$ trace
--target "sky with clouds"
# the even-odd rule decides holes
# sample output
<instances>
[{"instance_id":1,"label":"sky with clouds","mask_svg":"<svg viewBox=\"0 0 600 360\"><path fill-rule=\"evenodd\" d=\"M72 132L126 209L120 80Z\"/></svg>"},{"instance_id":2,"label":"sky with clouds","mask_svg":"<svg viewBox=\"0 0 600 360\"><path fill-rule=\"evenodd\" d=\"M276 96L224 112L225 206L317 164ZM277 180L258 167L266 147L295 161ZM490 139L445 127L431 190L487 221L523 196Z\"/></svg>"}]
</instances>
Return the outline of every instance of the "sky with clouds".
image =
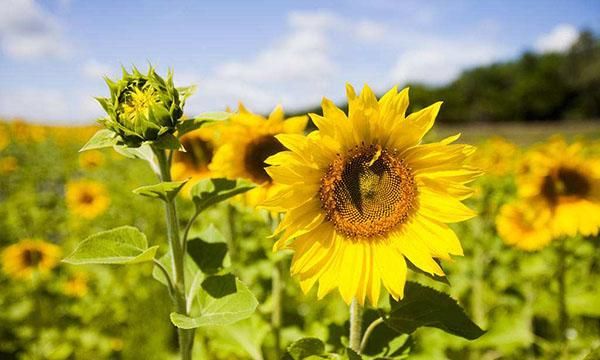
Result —
<instances>
[{"instance_id":1,"label":"sky with clouds","mask_svg":"<svg viewBox=\"0 0 600 360\"><path fill-rule=\"evenodd\" d=\"M524 51L565 51L583 28L600 31L600 2L596 0L519 1L515 0L493 1L460 0L452 1L380 0L358 1L194 1L190 0L166 1L0 0L0 117L21 117L45 123L76 124L91 122L102 113L92 96L106 96L108 91L102 80L102 76L117 77L120 65L144 67L150 62L163 72L168 68L174 68L176 85L198 84L198 91L187 103L188 114L234 107L240 100L256 112L267 112L277 104L295 110L318 104L323 95L338 101L344 97L344 82L350 82L358 86L368 82L376 91L411 82L442 84L452 80L465 68L514 58Z\"/></svg>"}]
</instances>

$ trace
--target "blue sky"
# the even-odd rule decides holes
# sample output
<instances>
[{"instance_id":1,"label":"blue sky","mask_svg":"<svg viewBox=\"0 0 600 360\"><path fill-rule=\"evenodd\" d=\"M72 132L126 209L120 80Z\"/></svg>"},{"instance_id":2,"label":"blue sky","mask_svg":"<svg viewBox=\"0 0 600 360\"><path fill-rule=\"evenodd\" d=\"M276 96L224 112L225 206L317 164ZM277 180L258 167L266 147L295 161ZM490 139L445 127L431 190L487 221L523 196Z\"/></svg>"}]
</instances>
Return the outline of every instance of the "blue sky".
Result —
<instances>
[{"instance_id":1,"label":"blue sky","mask_svg":"<svg viewBox=\"0 0 600 360\"><path fill-rule=\"evenodd\" d=\"M145 67L149 61L162 71L174 68L176 85L198 84L198 91L190 100L186 111L191 114L234 106L241 100L254 111L266 112L279 103L293 110L317 104L323 95L339 101L344 95L344 82L350 82L358 86L368 83L378 91L411 81L441 84L453 79L465 68L513 58L527 50L539 52L564 51L572 42L582 27L600 31L600 1L397 1L387 0L349 1L165 1L0 0L0 117L20 116L35 121L66 124L91 122L102 113L92 97L108 94L101 76L117 77L120 65Z\"/></svg>"}]
</instances>

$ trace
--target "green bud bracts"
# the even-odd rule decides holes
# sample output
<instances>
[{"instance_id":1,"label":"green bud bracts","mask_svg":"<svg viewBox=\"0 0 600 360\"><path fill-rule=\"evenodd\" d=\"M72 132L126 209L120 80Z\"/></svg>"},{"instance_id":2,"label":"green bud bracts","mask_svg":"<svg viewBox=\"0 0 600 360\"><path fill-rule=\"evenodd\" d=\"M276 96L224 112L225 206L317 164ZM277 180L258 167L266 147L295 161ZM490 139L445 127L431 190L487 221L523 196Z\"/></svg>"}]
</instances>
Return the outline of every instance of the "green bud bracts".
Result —
<instances>
[{"instance_id":1,"label":"green bud bracts","mask_svg":"<svg viewBox=\"0 0 600 360\"><path fill-rule=\"evenodd\" d=\"M172 134L176 129L176 125L182 116L185 100L193 91L193 87L175 88L173 81L173 72L169 71L165 80L159 76L151 66L146 74L142 74L134 66L133 73L128 73L123 67L123 75L120 80L114 81L104 78L110 90L110 98L96 98L109 116L99 120L105 127L115 132L126 146L137 147L143 142L153 142L158 140L165 134Z\"/></svg>"}]
</instances>

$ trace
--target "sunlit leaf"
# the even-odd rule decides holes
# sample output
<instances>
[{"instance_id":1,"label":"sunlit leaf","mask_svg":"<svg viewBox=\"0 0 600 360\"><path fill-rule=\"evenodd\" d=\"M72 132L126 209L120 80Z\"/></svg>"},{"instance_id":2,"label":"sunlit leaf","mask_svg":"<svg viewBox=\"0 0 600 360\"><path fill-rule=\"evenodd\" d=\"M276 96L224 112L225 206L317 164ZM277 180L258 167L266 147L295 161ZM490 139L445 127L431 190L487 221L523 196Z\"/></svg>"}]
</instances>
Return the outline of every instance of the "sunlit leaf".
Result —
<instances>
[{"instance_id":1,"label":"sunlit leaf","mask_svg":"<svg viewBox=\"0 0 600 360\"><path fill-rule=\"evenodd\" d=\"M196 211L199 213L216 204L237 195L252 189L255 185L249 181L241 179L233 180L222 178L213 178L199 181L191 190L191 195L196 207Z\"/></svg>"},{"instance_id":2,"label":"sunlit leaf","mask_svg":"<svg viewBox=\"0 0 600 360\"><path fill-rule=\"evenodd\" d=\"M89 150L96 149L111 147L116 144L117 140L113 131L106 129L102 129L97 131L79 151L81 152Z\"/></svg>"},{"instance_id":3,"label":"sunlit leaf","mask_svg":"<svg viewBox=\"0 0 600 360\"><path fill-rule=\"evenodd\" d=\"M176 197L178 193L183 187L189 179L187 179L182 181L164 182L152 185L144 186L137 188L133 190L134 193L143 196L153 198L157 198L165 201L169 201Z\"/></svg>"},{"instance_id":4,"label":"sunlit leaf","mask_svg":"<svg viewBox=\"0 0 600 360\"><path fill-rule=\"evenodd\" d=\"M121 227L95 234L82 241L73 252L66 258L62 261L73 264L127 264L151 261L155 256L158 246L148 247L146 236L135 227L127 226Z\"/></svg>"}]
</instances>

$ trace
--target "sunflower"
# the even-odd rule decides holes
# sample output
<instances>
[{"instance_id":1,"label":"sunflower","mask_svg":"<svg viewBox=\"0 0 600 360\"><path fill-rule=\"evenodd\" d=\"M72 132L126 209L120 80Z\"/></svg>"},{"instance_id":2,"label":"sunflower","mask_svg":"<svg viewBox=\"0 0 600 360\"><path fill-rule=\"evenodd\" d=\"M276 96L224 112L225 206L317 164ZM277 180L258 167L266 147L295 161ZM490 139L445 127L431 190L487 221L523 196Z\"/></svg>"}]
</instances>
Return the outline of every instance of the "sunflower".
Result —
<instances>
[{"instance_id":1,"label":"sunflower","mask_svg":"<svg viewBox=\"0 0 600 360\"><path fill-rule=\"evenodd\" d=\"M87 294L88 290L88 277L86 273L80 272L76 272L70 276L68 280L65 282L63 290L64 294L71 297L75 297L79 298L83 297Z\"/></svg>"},{"instance_id":2,"label":"sunflower","mask_svg":"<svg viewBox=\"0 0 600 360\"><path fill-rule=\"evenodd\" d=\"M0 174L5 175L11 174L11 173L15 172L18 168L18 161L16 157L12 156L8 156L0 158Z\"/></svg>"},{"instance_id":3,"label":"sunflower","mask_svg":"<svg viewBox=\"0 0 600 360\"><path fill-rule=\"evenodd\" d=\"M375 305L379 298L381 283L395 299L402 298L407 274L407 260L425 272L441 276L445 274L435 259L450 259L450 255L463 255L463 250L457 237L447 224L469 219L476 214L461 203L473 193L465 184L475 179L481 172L465 164L466 159L476 150L472 146L452 143L458 139L458 134L435 143L421 144L421 140L432 126L440 108L440 102L405 117L408 104L408 88L398 92L395 87L378 100L367 85L358 97L353 88L347 84L348 116L328 99L322 101L323 116L310 115L318 130L304 136L297 134L283 134L276 137L289 151L282 152L266 160L271 166L266 171L281 188L264 202L265 208L286 213L276 232L281 236L273 248L288 248L294 251L291 272L298 277L305 294L318 281L318 298L322 297L337 287L346 304L355 299L362 305L367 298Z\"/></svg>"},{"instance_id":4,"label":"sunflower","mask_svg":"<svg viewBox=\"0 0 600 360\"><path fill-rule=\"evenodd\" d=\"M2 252L2 262L4 271L10 276L16 279L31 279L35 273L43 274L47 274L59 263L61 252L60 247L44 241L36 239L24 239L19 242L5 248Z\"/></svg>"},{"instance_id":5,"label":"sunflower","mask_svg":"<svg viewBox=\"0 0 600 360\"><path fill-rule=\"evenodd\" d=\"M507 245L512 245L523 250L530 251L538 250L549 244L553 237L552 232L549 226L551 217L551 213L548 209L538 202L517 202L506 204L502 206L496 219L497 232Z\"/></svg>"},{"instance_id":6,"label":"sunflower","mask_svg":"<svg viewBox=\"0 0 600 360\"><path fill-rule=\"evenodd\" d=\"M215 146L213 141L214 133L214 127L208 126L199 129L186 134L179 139L186 152L180 151L174 153L173 162L171 169L171 175L174 180L182 180L192 178L186 183L185 188L189 188L202 179L210 176L209 166L213 157ZM186 194L189 192L184 189L182 193Z\"/></svg>"},{"instance_id":7,"label":"sunflower","mask_svg":"<svg viewBox=\"0 0 600 360\"><path fill-rule=\"evenodd\" d=\"M502 176L514 174L517 163L519 152L518 147L503 137L497 136L493 136L478 147L478 151L471 159L473 165L484 170L487 176L503 177Z\"/></svg>"},{"instance_id":8,"label":"sunflower","mask_svg":"<svg viewBox=\"0 0 600 360\"><path fill-rule=\"evenodd\" d=\"M545 145L535 149L525 157L517 178L519 196L526 201L539 201L551 213L550 226L554 237L567 236L573 237L578 234L585 236L597 235L600 227L600 161L596 159L587 159L582 156L582 146L579 142L568 146L563 139L555 138Z\"/></svg>"},{"instance_id":9,"label":"sunflower","mask_svg":"<svg viewBox=\"0 0 600 360\"><path fill-rule=\"evenodd\" d=\"M88 219L92 219L104 213L110 204L110 199L103 184L97 182L86 180L79 180L77 181L72 181L67 184L66 195L66 199L69 210L80 217Z\"/></svg>"},{"instance_id":10,"label":"sunflower","mask_svg":"<svg viewBox=\"0 0 600 360\"><path fill-rule=\"evenodd\" d=\"M239 111L230 117L230 121L220 127L221 141L221 146L217 149L209 168L214 175L233 179L238 178L248 179L261 186L259 186L245 194L245 198L248 205L253 206L264 200L266 196L274 190L273 183L270 175L265 171L267 158L286 149L275 136L279 134L295 134L299 135L303 133L308 120L307 116L299 116L285 119L283 110L281 106L277 106L267 118L251 112L240 103Z\"/></svg>"},{"instance_id":11,"label":"sunflower","mask_svg":"<svg viewBox=\"0 0 600 360\"><path fill-rule=\"evenodd\" d=\"M80 153L79 158L79 163L81 168L89 170L92 170L101 166L104 162L104 155L98 150L91 150Z\"/></svg>"}]
</instances>

